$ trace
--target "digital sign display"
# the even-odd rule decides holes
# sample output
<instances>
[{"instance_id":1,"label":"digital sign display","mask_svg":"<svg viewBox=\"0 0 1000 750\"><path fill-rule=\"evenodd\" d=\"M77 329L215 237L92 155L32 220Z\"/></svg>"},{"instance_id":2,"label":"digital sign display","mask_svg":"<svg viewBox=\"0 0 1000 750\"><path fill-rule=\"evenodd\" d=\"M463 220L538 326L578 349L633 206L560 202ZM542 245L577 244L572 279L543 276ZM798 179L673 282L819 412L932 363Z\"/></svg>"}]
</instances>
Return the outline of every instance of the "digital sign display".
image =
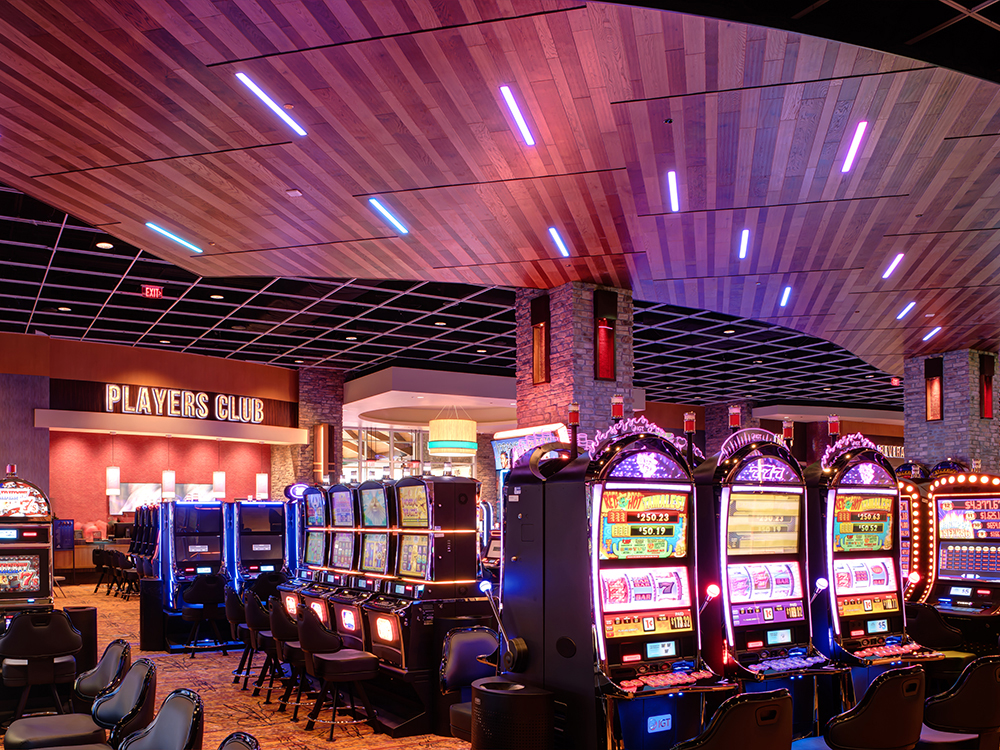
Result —
<instances>
[{"instance_id":1,"label":"digital sign display","mask_svg":"<svg viewBox=\"0 0 1000 750\"><path fill-rule=\"evenodd\" d=\"M388 545L388 534L365 534L363 538L361 570L366 572L379 573L384 573L387 567Z\"/></svg>"},{"instance_id":2,"label":"digital sign display","mask_svg":"<svg viewBox=\"0 0 1000 750\"><path fill-rule=\"evenodd\" d=\"M324 564L325 551L325 533L317 531L311 531L306 533L306 539L305 552L303 560L306 565L321 566Z\"/></svg>"},{"instance_id":3,"label":"digital sign display","mask_svg":"<svg viewBox=\"0 0 1000 750\"><path fill-rule=\"evenodd\" d=\"M729 596L731 604L770 602L802 597L802 587L799 563L795 562L772 562L756 564L727 564L727 577L729 589Z\"/></svg>"},{"instance_id":4,"label":"digital sign display","mask_svg":"<svg viewBox=\"0 0 1000 750\"><path fill-rule=\"evenodd\" d=\"M768 646L788 644L792 642L792 633L791 629L782 629L778 630L771 630L766 633L766 641Z\"/></svg>"},{"instance_id":5,"label":"digital sign display","mask_svg":"<svg viewBox=\"0 0 1000 750\"><path fill-rule=\"evenodd\" d=\"M349 490L340 490L331 493L334 519L333 525L337 527L353 527L355 523L354 516L354 511L351 493Z\"/></svg>"},{"instance_id":6,"label":"digital sign display","mask_svg":"<svg viewBox=\"0 0 1000 750\"><path fill-rule=\"evenodd\" d=\"M642 568L607 570L599 570L602 598L602 611L607 612L629 612L641 609L660 608L660 609L690 607L691 602L686 567L663 567L661 568Z\"/></svg>"},{"instance_id":7,"label":"digital sign display","mask_svg":"<svg viewBox=\"0 0 1000 750\"><path fill-rule=\"evenodd\" d=\"M732 624L737 627L742 627L777 624L804 620L804 609L802 599L793 601L764 603L751 603L731 605L731 612Z\"/></svg>"},{"instance_id":8,"label":"digital sign display","mask_svg":"<svg viewBox=\"0 0 1000 750\"><path fill-rule=\"evenodd\" d=\"M427 528L429 524L429 505L426 488L422 485L407 485L396 488L400 514L399 525L406 528Z\"/></svg>"},{"instance_id":9,"label":"digital sign display","mask_svg":"<svg viewBox=\"0 0 1000 750\"><path fill-rule=\"evenodd\" d=\"M370 488L360 490L362 513L362 522L364 526L375 527L387 527L387 505L385 492L384 488Z\"/></svg>"},{"instance_id":10,"label":"digital sign display","mask_svg":"<svg viewBox=\"0 0 1000 750\"><path fill-rule=\"evenodd\" d=\"M309 488L305 492L303 497L306 503L306 527L323 527L326 525L326 505L324 493L318 489L314 488Z\"/></svg>"},{"instance_id":11,"label":"digital sign display","mask_svg":"<svg viewBox=\"0 0 1000 750\"><path fill-rule=\"evenodd\" d=\"M342 569L351 569L353 564L355 537L353 533L339 532L334 535L332 555L331 563L331 567Z\"/></svg>"},{"instance_id":12,"label":"digital sign display","mask_svg":"<svg viewBox=\"0 0 1000 750\"><path fill-rule=\"evenodd\" d=\"M865 595L873 593L893 593L897 591L897 582L894 561L889 557L880 558L844 559L834 560L834 578L835 592L838 596L847 595Z\"/></svg>"},{"instance_id":13,"label":"digital sign display","mask_svg":"<svg viewBox=\"0 0 1000 750\"><path fill-rule=\"evenodd\" d=\"M687 555L688 493L648 488L622 489L603 489L600 506L600 559L609 560L683 558Z\"/></svg>"},{"instance_id":14,"label":"digital sign display","mask_svg":"<svg viewBox=\"0 0 1000 750\"><path fill-rule=\"evenodd\" d=\"M645 644L646 648L646 659L676 657L676 641L670 641L664 641L650 642Z\"/></svg>"},{"instance_id":15,"label":"digital sign display","mask_svg":"<svg viewBox=\"0 0 1000 750\"><path fill-rule=\"evenodd\" d=\"M19 555L15 556L0 556L0 594L9 593L37 593L41 591L41 559L39 555Z\"/></svg>"},{"instance_id":16,"label":"digital sign display","mask_svg":"<svg viewBox=\"0 0 1000 750\"><path fill-rule=\"evenodd\" d=\"M884 633L888 632L888 619L879 619L877 620L871 620L867 622L867 634Z\"/></svg>"},{"instance_id":17,"label":"digital sign display","mask_svg":"<svg viewBox=\"0 0 1000 750\"><path fill-rule=\"evenodd\" d=\"M877 494L867 494L862 491L847 492L838 492L834 500L833 515L834 552L873 552L892 550L893 507L896 501L895 495Z\"/></svg>"},{"instance_id":18,"label":"digital sign display","mask_svg":"<svg viewBox=\"0 0 1000 750\"><path fill-rule=\"evenodd\" d=\"M939 542L937 562L938 566L937 578L942 579L975 580L1000 580L1000 542L984 543L971 543Z\"/></svg>"},{"instance_id":19,"label":"digital sign display","mask_svg":"<svg viewBox=\"0 0 1000 750\"><path fill-rule=\"evenodd\" d=\"M943 540L963 540L1000 539L1000 497L971 497L965 498L953 497L937 500L938 539Z\"/></svg>"},{"instance_id":20,"label":"digital sign display","mask_svg":"<svg viewBox=\"0 0 1000 750\"><path fill-rule=\"evenodd\" d=\"M765 490L760 492L730 491L727 513L727 551L729 555L787 554L795 554L798 550L799 523L802 498L799 494L784 493L777 489L771 491Z\"/></svg>"},{"instance_id":21,"label":"digital sign display","mask_svg":"<svg viewBox=\"0 0 1000 750\"><path fill-rule=\"evenodd\" d=\"M398 574L402 576L422 579L426 577L429 563L429 537L425 534L403 534L400 539L399 554L399 563Z\"/></svg>"},{"instance_id":22,"label":"digital sign display","mask_svg":"<svg viewBox=\"0 0 1000 750\"><path fill-rule=\"evenodd\" d=\"M605 637L609 639L614 638L633 637L646 635L667 634L693 630L692 615L690 609L674 611L651 610L625 614L604 614Z\"/></svg>"}]
</instances>

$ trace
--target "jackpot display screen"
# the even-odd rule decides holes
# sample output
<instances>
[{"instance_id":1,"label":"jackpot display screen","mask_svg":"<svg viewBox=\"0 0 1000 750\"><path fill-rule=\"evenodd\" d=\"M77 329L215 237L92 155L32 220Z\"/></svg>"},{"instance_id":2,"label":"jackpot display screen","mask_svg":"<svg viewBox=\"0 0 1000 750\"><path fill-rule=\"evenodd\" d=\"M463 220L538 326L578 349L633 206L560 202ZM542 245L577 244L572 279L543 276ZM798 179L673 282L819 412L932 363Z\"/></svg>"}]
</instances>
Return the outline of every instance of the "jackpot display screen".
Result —
<instances>
[{"instance_id":1,"label":"jackpot display screen","mask_svg":"<svg viewBox=\"0 0 1000 750\"><path fill-rule=\"evenodd\" d=\"M384 573L387 566L388 544L388 534L382 533L371 533L363 535L361 570L365 572L378 573Z\"/></svg>"},{"instance_id":2,"label":"jackpot display screen","mask_svg":"<svg viewBox=\"0 0 1000 750\"><path fill-rule=\"evenodd\" d=\"M324 527L326 524L326 504L324 494L316 488L310 488L305 491L303 497L305 501L306 521L306 527Z\"/></svg>"},{"instance_id":3,"label":"jackpot display screen","mask_svg":"<svg viewBox=\"0 0 1000 750\"><path fill-rule=\"evenodd\" d=\"M605 637L610 639L673 633L693 630L693 624L687 567L661 567L608 570L601 570L599 574Z\"/></svg>"},{"instance_id":4,"label":"jackpot display screen","mask_svg":"<svg viewBox=\"0 0 1000 750\"><path fill-rule=\"evenodd\" d=\"M360 494L362 513L362 522L365 527L387 527L388 521L386 494L383 488L360 489Z\"/></svg>"},{"instance_id":5,"label":"jackpot display screen","mask_svg":"<svg viewBox=\"0 0 1000 750\"><path fill-rule=\"evenodd\" d=\"M354 516L354 511L351 493L349 490L342 490L331 493L334 518L333 525L337 527L353 527L355 523Z\"/></svg>"},{"instance_id":6,"label":"jackpot display screen","mask_svg":"<svg viewBox=\"0 0 1000 750\"><path fill-rule=\"evenodd\" d=\"M42 585L41 566L41 556L37 555L0 555L0 595L10 593L26 594L39 593Z\"/></svg>"},{"instance_id":7,"label":"jackpot display screen","mask_svg":"<svg viewBox=\"0 0 1000 750\"><path fill-rule=\"evenodd\" d=\"M324 565L325 551L325 534L320 531L311 531L306 534L305 550L303 560L306 565L320 566Z\"/></svg>"},{"instance_id":8,"label":"jackpot display screen","mask_svg":"<svg viewBox=\"0 0 1000 750\"><path fill-rule=\"evenodd\" d=\"M429 524L429 506L426 487L422 485L407 485L396 488L400 514L399 525L405 528L427 528Z\"/></svg>"},{"instance_id":9,"label":"jackpot display screen","mask_svg":"<svg viewBox=\"0 0 1000 750\"><path fill-rule=\"evenodd\" d=\"M221 504L201 505L178 503L174 507L174 533L178 535L203 534L220 534L222 530L222 511Z\"/></svg>"},{"instance_id":10,"label":"jackpot display screen","mask_svg":"<svg viewBox=\"0 0 1000 750\"><path fill-rule=\"evenodd\" d=\"M21 517L44 516L49 514L50 508L48 501L39 489L28 483L12 479L0 482L0 517Z\"/></svg>"},{"instance_id":11,"label":"jackpot display screen","mask_svg":"<svg viewBox=\"0 0 1000 750\"><path fill-rule=\"evenodd\" d=\"M834 590L836 597L838 612L840 618L899 611L899 606L895 562L892 557L873 557L834 560Z\"/></svg>"},{"instance_id":12,"label":"jackpot display screen","mask_svg":"<svg viewBox=\"0 0 1000 750\"><path fill-rule=\"evenodd\" d=\"M603 560L624 560L654 558L684 558L687 554L688 492L649 488L610 488L604 487L600 502L600 540L599 557Z\"/></svg>"},{"instance_id":13,"label":"jackpot display screen","mask_svg":"<svg viewBox=\"0 0 1000 750\"><path fill-rule=\"evenodd\" d=\"M347 532L338 532L334 535L331 562L331 567L342 569L351 569L353 564L355 538L354 534Z\"/></svg>"},{"instance_id":14,"label":"jackpot display screen","mask_svg":"<svg viewBox=\"0 0 1000 750\"><path fill-rule=\"evenodd\" d=\"M940 497L936 500L937 510L938 540L1000 540L1000 497Z\"/></svg>"},{"instance_id":15,"label":"jackpot display screen","mask_svg":"<svg viewBox=\"0 0 1000 750\"><path fill-rule=\"evenodd\" d=\"M763 488L759 491L730 491L727 512L727 555L792 554L798 553L800 514L802 495L784 492L779 488Z\"/></svg>"},{"instance_id":16,"label":"jackpot display screen","mask_svg":"<svg viewBox=\"0 0 1000 750\"><path fill-rule=\"evenodd\" d=\"M400 536L399 549L399 560L398 575L413 578L426 578L429 561L429 539L427 534L404 534Z\"/></svg>"},{"instance_id":17,"label":"jackpot display screen","mask_svg":"<svg viewBox=\"0 0 1000 750\"><path fill-rule=\"evenodd\" d=\"M1000 542L977 542L973 543L949 541L943 541L938 544L937 567L937 578L946 580L993 581L1000 581Z\"/></svg>"},{"instance_id":18,"label":"jackpot display screen","mask_svg":"<svg viewBox=\"0 0 1000 750\"><path fill-rule=\"evenodd\" d=\"M241 533L279 534L283 533L284 525L284 515L282 506L266 506L243 504L240 507L240 527Z\"/></svg>"},{"instance_id":19,"label":"jackpot display screen","mask_svg":"<svg viewBox=\"0 0 1000 750\"><path fill-rule=\"evenodd\" d=\"M894 506L897 501L896 495L882 494L870 494L863 491L838 491L834 500L833 535L834 552L874 552L891 550L893 543L892 529L894 517Z\"/></svg>"}]
</instances>

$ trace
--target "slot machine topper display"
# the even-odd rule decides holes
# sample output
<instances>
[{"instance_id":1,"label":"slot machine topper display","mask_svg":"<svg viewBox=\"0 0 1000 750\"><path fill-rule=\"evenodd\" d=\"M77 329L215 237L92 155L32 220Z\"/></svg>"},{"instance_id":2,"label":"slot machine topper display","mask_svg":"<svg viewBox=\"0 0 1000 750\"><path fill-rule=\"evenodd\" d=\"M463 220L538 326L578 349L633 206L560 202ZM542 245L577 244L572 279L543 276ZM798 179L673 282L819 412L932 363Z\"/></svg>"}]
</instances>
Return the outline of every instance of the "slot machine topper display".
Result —
<instances>
[{"instance_id":1,"label":"slot machine topper display","mask_svg":"<svg viewBox=\"0 0 1000 750\"><path fill-rule=\"evenodd\" d=\"M813 606L813 626L818 639L834 660L849 666L869 666L902 661L913 662L940 658L941 654L926 650L906 634L904 619L899 516L902 498L896 477L888 460L861 434L843 436L827 449L822 459L807 470L810 497L822 511L815 525L812 575L830 582L825 592Z\"/></svg>"},{"instance_id":2,"label":"slot machine topper display","mask_svg":"<svg viewBox=\"0 0 1000 750\"><path fill-rule=\"evenodd\" d=\"M829 674L827 658L815 648L810 627L806 525L805 483L795 458L771 433L760 429L743 429L727 438L719 453L709 458L694 472L699 488L699 538L706 543L698 559L703 582L718 581L721 589L721 618L724 624L721 641L717 629L710 625L703 629L705 652L717 671L738 680L760 680L808 674Z\"/></svg>"},{"instance_id":3,"label":"slot machine topper display","mask_svg":"<svg viewBox=\"0 0 1000 750\"><path fill-rule=\"evenodd\" d=\"M167 583L163 588L164 603L167 608L173 610L180 605L180 586L193 580L197 575L215 574L230 567L229 563L233 539L226 532L223 505L220 501L209 501L169 499L161 502L161 517L165 534L165 543L161 552L161 579Z\"/></svg>"},{"instance_id":4,"label":"slot machine topper display","mask_svg":"<svg viewBox=\"0 0 1000 750\"><path fill-rule=\"evenodd\" d=\"M930 498L936 532L936 545L931 545L930 579L923 600L937 608L948 621L959 626L969 641L978 641L982 635L996 645L996 626L1000 621L1000 476L975 472L962 472L937 478L930 485Z\"/></svg>"},{"instance_id":5,"label":"slot machine topper display","mask_svg":"<svg viewBox=\"0 0 1000 750\"><path fill-rule=\"evenodd\" d=\"M52 514L49 500L39 487L16 476L16 466L7 464L6 475L0 483L0 612L23 610L50 610L53 605L53 563Z\"/></svg>"}]
</instances>

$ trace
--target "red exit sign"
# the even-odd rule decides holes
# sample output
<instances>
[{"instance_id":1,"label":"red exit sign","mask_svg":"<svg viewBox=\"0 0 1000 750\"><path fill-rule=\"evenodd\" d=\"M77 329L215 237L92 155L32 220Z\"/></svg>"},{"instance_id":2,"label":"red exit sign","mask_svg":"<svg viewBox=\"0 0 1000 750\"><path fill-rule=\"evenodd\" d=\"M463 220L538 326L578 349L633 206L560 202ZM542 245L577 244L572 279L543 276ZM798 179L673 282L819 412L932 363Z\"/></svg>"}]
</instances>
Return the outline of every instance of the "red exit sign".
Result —
<instances>
[{"instance_id":1,"label":"red exit sign","mask_svg":"<svg viewBox=\"0 0 1000 750\"><path fill-rule=\"evenodd\" d=\"M141 293L143 297L150 299L161 299L163 296L163 287L151 285L143 284L141 286Z\"/></svg>"}]
</instances>

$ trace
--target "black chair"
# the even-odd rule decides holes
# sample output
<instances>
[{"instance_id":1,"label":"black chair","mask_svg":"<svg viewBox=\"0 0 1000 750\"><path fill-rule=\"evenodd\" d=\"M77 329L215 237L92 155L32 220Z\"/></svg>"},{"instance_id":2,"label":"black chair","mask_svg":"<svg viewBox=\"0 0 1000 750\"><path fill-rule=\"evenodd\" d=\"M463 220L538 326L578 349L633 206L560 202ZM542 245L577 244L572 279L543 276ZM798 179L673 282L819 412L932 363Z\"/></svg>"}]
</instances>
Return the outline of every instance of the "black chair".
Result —
<instances>
[{"instance_id":1,"label":"black chair","mask_svg":"<svg viewBox=\"0 0 1000 750\"><path fill-rule=\"evenodd\" d=\"M217 625L218 621L226 618L225 601L225 579L219 574L205 574L196 576L192 583L183 592L182 620L193 623L187 643L191 658L194 658L200 629L203 623L208 622L215 637L215 645L221 645L223 656L227 655L226 644Z\"/></svg>"},{"instance_id":2,"label":"black chair","mask_svg":"<svg viewBox=\"0 0 1000 750\"><path fill-rule=\"evenodd\" d=\"M244 643L244 647L238 667L233 672L234 677L233 684L237 684L241 678L249 674L250 666L248 662L252 656L253 650L250 644L249 629L246 624L245 604L239 593L227 582L225 589L225 614L230 627L230 633L232 641Z\"/></svg>"},{"instance_id":3,"label":"black chair","mask_svg":"<svg viewBox=\"0 0 1000 750\"><path fill-rule=\"evenodd\" d=\"M119 684L98 696L89 714L71 714L22 718L12 722L4 737L4 750L35 750L45 748L105 743L105 729L111 729L111 735L107 744L117 749L127 736L149 725L153 718L155 710L156 676L154 663L147 659L138 659L129 669Z\"/></svg>"},{"instance_id":4,"label":"black chair","mask_svg":"<svg viewBox=\"0 0 1000 750\"><path fill-rule=\"evenodd\" d=\"M300 643L297 622L289 615L278 596L273 596L270 601L269 611L272 636L275 642L277 659L280 663L289 664L290 674L285 691L279 699L279 712L283 712L288 704L292 692L298 683L300 692L296 700L292 720L297 722L298 708L305 679L305 656ZM269 702L271 690L269 686L265 704Z\"/></svg>"},{"instance_id":5,"label":"black chair","mask_svg":"<svg viewBox=\"0 0 1000 750\"><path fill-rule=\"evenodd\" d=\"M96 594L109 572L106 558L104 550L99 547L95 547L92 552L92 561L97 571L100 575L97 583L93 592Z\"/></svg>"},{"instance_id":6,"label":"black chair","mask_svg":"<svg viewBox=\"0 0 1000 750\"><path fill-rule=\"evenodd\" d=\"M955 684L948 690L938 695L927 698L924 705L924 725L917 748L937 748L948 750L969 746L982 750L997 750L1000 746L1000 656L978 658L964 670Z\"/></svg>"},{"instance_id":7,"label":"black chair","mask_svg":"<svg viewBox=\"0 0 1000 750\"><path fill-rule=\"evenodd\" d=\"M287 582L288 577L284 572L278 571L261 573L252 582L249 589L255 593L262 602L269 602L272 596L279 596L278 587Z\"/></svg>"},{"instance_id":8,"label":"black chair","mask_svg":"<svg viewBox=\"0 0 1000 750\"><path fill-rule=\"evenodd\" d=\"M790 694L785 688L773 691L737 695L723 702L715 712L706 729L696 737L675 745L672 750L762 750L788 750L792 745L792 702Z\"/></svg>"},{"instance_id":9,"label":"black chair","mask_svg":"<svg viewBox=\"0 0 1000 750\"><path fill-rule=\"evenodd\" d=\"M332 741L334 727L338 724L353 724L367 722L376 734L380 732L380 726L366 692L364 682L376 678L379 670L379 659L373 654L362 650L342 648L342 639L326 627L312 607L300 607L298 624L300 645L305 655L305 671L320 682L320 690L306 725L306 730L312 730L323 706L327 694L331 694L333 713L331 720L330 737ZM358 695L367 714L364 720L336 720L339 690L342 685L348 688L352 715L357 715L354 700L354 690Z\"/></svg>"},{"instance_id":10,"label":"black chair","mask_svg":"<svg viewBox=\"0 0 1000 750\"><path fill-rule=\"evenodd\" d=\"M928 662L923 665L928 677L930 691L942 691L953 685L966 667L975 660L976 654L963 650L964 637L961 631L947 622L939 610L928 604L906 602L905 607L907 633L922 645L944 653L946 658Z\"/></svg>"},{"instance_id":11,"label":"black chair","mask_svg":"<svg viewBox=\"0 0 1000 750\"><path fill-rule=\"evenodd\" d=\"M493 654L498 648L497 633L484 625L451 630L444 638L440 671L440 689L443 694L458 692L460 701L449 707L450 726L452 735L467 742L472 742L472 713L471 692L472 684L475 680L496 675L496 667L480 662L477 657Z\"/></svg>"},{"instance_id":12,"label":"black chair","mask_svg":"<svg viewBox=\"0 0 1000 750\"><path fill-rule=\"evenodd\" d=\"M82 673L76 678L73 691L74 707L80 710L89 710L98 695L117 686L124 676L131 664L131 645L123 639L115 639L106 648L101 658L93 669Z\"/></svg>"},{"instance_id":13,"label":"black chair","mask_svg":"<svg viewBox=\"0 0 1000 750\"><path fill-rule=\"evenodd\" d=\"M265 661L254 684L253 696L259 695L265 677L269 674L273 674L277 666L277 655L276 646L270 628L270 614L266 605L251 591L247 591L244 597L246 622L249 634L252 651L244 680L243 689L247 688L254 655L258 653L265 653Z\"/></svg>"},{"instance_id":14,"label":"black chair","mask_svg":"<svg viewBox=\"0 0 1000 750\"><path fill-rule=\"evenodd\" d=\"M243 732L238 731L232 733L225 738L220 745L218 750L260 750L259 742L253 736Z\"/></svg>"},{"instance_id":15,"label":"black chair","mask_svg":"<svg viewBox=\"0 0 1000 750\"><path fill-rule=\"evenodd\" d=\"M830 719L823 737L812 737L795 741L792 746L793 750L824 750L829 747L835 750L913 750L920 737L924 707L925 675L920 665L886 671L872 681L861 700L855 707Z\"/></svg>"},{"instance_id":16,"label":"black chair","mask_svg":"<svg viewBox=\"0 0 1000 750\"><path fill-rule=\"evenodd\" d=\"M56 610L46 613L20 613L11 620L7 630L0 638L0 653L3 682L6 687L23 688L14 718L19 719L22 715L32 688L37 685L48 686L58 714L66 713L56 685L74 683L76 676L76 661L74 656L82 647L82 637L63 610Z\"/></svg>"}]
</instances>

